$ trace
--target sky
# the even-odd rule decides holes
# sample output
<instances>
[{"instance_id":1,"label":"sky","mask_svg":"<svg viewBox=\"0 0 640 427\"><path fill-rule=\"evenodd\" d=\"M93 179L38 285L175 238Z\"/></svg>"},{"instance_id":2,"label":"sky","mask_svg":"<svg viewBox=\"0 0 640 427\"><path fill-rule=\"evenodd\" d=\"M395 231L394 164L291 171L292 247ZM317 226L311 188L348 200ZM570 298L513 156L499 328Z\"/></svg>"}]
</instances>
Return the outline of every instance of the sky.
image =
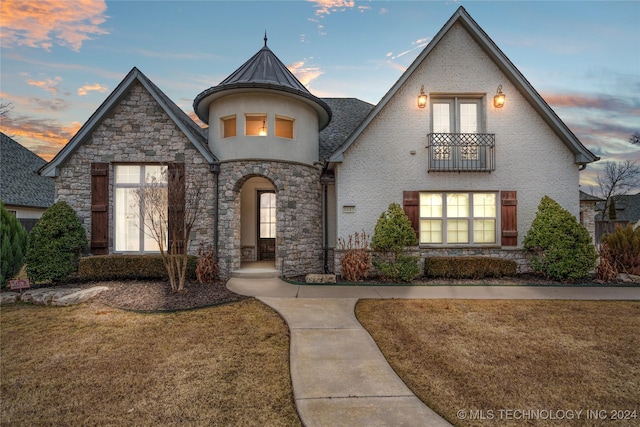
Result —
<instances>
[{"instance_id":1,"label":"sky","mask_svg":"<svg viewBox=\"0 0 640 427\"><path fill-rule=\"evenodd\" d=\"M0 123L1 130L49 161L72 137L135 65L188 114L195 118L191 104L198 93L221 82L261 48L266 30L269 47L313 94L319 97L354 97L376 105L460 5L464 7L575 134L602 161L590 164L581 174L581 189L589 193L597 186L595 180L605 161L640 161L640 147L627 142L632 134L640 131L640 1L374 1L320 0L260 1L58 0L1 0L0 5L0 102L11 107Z\"/></svg>"}]
</instances>

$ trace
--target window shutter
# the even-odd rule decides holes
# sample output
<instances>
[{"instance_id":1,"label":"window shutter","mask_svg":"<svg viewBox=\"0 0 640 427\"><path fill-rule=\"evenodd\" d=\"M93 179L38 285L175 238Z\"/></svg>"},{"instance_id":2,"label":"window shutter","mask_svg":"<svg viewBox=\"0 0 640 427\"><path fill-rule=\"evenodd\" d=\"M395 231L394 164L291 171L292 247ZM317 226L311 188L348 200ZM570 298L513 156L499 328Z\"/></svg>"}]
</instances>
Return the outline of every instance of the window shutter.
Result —
<instances>
[{"instance_id":1,"label":"window shutter","mask_svg":"<svg viewBox=\"0 0 640 427\"><path fill-rule=\"evenodd\" d=\"M184 216L185 194L185 168L184 163L170 163L168 166L168 220L168 244L170 249L175 239L176 247L176 253L181 254L185 250L184 243Z\"/></svg>"},{"instance_id":2,"label":"window shutter","mask_svg":"<svg viewBox=\"0 0 640 427\"><path fill-rule=\"evenodd\" d=\"M91 241L90 243L92 255L104 255L108 254L108 242L109 230L108 226L109 200L109 163L91 163Z\"/></svg>"},{"instance_id":3,"label":"window shutter","mask_svg":"<svg viewBox=\"0 0 640 427\"><path fill-rule=\"evenodd\" d=\"M415 232L417 237L419 237L419 191L403 191L403 208L405 213L409 219Z\"/></svg>"},{"instance_id":4,"label":"window shutter","mask_svg":"<svg viewBox=\"0 0 640 427\"><path fill-rule=\"evenodd\" d=\"M518 235L517 228L517 191L501 191L501 244L504 246L517 246L517 239Z\"/></svg>"}]
</instances>

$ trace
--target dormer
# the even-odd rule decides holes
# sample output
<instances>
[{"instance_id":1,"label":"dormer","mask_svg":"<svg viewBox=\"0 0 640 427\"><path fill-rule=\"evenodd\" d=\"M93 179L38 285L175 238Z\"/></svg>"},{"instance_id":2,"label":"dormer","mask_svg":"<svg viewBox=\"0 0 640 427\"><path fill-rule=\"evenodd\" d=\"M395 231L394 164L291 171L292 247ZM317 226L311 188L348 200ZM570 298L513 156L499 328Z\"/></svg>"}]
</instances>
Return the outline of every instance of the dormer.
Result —
<instances>
[{"instance_id":1,"label":"dormer","mask_svg":"<svg viewBox=\"0 0 640 427\"><path fill-rule=\"evenodd\" d=\"M331 110L327 104L310 93L304 86L286 67L267 46L267 39L265 35L265 45L255 55L218 85L205 90L196 97L193 104L195 113L201 120L209 125L208 132L209 149L221 160L260 159L291 161L312 164L318 160L319 132L331 121Z\"/></svg>"}]
</instances>

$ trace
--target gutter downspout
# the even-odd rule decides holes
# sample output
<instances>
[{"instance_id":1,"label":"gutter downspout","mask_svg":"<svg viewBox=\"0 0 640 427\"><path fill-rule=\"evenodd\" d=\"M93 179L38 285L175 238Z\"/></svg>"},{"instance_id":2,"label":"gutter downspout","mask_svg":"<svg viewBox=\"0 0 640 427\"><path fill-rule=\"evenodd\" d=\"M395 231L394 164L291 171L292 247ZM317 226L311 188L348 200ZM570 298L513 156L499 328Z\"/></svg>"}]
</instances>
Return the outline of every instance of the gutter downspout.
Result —
<instances>
[{"instance_id":1,"label":"gutter downspout","mask_svg":"<svg viewBox=\"0 0 640 427\"><path fill-rule=\"evenodd\" d=\"M328 188L329 178L325 176L328 169L328 162L325 161L322 171L320 180L322 185L323 197L323 264L323 269L325 274L329 274L328 257L328 192Z\"/></svg>"},{"instance_id":2,"label":"gutter downspout","mask_svg":"<svg viewBox=\"0 0 640 427\"><path fill-rule=\"evenodd\" d=\"M215 197L215 202L214 225L214 252L218 258L219 236L219 232L218 228L219 222L219 182L220 164L221 163L217 162L210 165L210 172L214 173Z\"/></svg>"}]
</instances>

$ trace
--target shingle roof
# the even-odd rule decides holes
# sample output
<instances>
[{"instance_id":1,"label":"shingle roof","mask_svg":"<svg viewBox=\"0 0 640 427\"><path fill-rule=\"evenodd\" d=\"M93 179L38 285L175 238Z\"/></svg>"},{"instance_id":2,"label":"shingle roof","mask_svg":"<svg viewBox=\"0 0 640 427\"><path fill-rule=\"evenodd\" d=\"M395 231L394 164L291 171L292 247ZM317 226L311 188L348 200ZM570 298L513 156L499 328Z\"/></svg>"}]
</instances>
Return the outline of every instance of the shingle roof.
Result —
<instances>
[{"instance_id":1,"label":"shingle roof","mask_svg":"<svg viewBox=\"0 0 640 427\"><path fill-rule=\"evenodd\" d=\"M333 114L332 119L328 126L321 131L319 135L319 159L322 161L327 160L334 151L343 144L356 128L375 106L355 98L321 98L331 109Z\"/></svg>"},{"instance_id":2,"label":"shingle roof","mask_svg":"<svg viewBox=\"0 0 640 427\"><path fill-rule=\"evenodd\" d=\"M0 132L1 145L0 150L0 197L5 204L27 207L47 208L53 204L54 198L55 185L52 179L38 175L37 170L47 162L5 134Z\"/></svg>"},{"instance_id":3,"label":"shingle roof","mask_svg":"<svg viewBox=\"0 0 640 427\"><path fill-rule=\"evenodd\" d=\"M332 112L328 105L310 93L303 84L299 81L267 46L265 36L265 46L219 84L208 89L197 95L193 103L194 111L203 122L208 123L208 106L216 99L234 91L242 92L247 90L258 91L262 90L282 92L297 97L312 106L318 114L320 130L324 128L331 120Z\"/></svg>"},{"instance_id":4,"label":"shingle roof","mask_svg":"<svg viewBox=\"0 0 640 427\"><path fill-rule=\"evenodd\" d=\"M584 192L581 189L579 192L579 197L580 201L589 201L596 202L604 200L600 198L589 194Z\"/></svg>"},{"instance_id":5,"label":"shingle roof","mask_svg":"<svg viewBox=\"0 0 640 427\"><path fill-rule=\"evenodd\" d=\"M640 193L633 195L623 195L615 196L616 220L626 220L633 224L637 223L640 219ZM601 211L595 216L598 220L602 218L602 212L604 208L604 200L596 204L596 211Z\"/></svg>"}]
</instances>

